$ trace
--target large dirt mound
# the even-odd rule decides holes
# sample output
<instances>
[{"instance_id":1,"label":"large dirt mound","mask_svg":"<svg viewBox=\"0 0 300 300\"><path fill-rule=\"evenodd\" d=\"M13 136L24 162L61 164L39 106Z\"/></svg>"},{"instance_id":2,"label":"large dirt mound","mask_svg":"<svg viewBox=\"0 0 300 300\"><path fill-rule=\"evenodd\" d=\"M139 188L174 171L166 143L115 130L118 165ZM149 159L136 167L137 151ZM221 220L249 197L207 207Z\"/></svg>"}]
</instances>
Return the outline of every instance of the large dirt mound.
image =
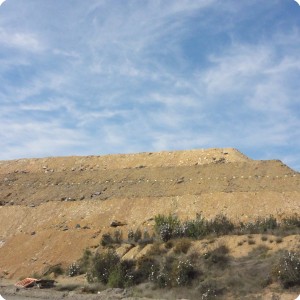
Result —
<instances>
[{"instance_id":1,"label":"large dirt mound","mask_svg":"<svg viewBox=\"0 0 300 300\"><path fill-rule=\"evenodd\" d=\"M48 266L61 262L67 265L80 256L84 248L98 245L102 234L110 229L110 225L113 220L122 221L124 231L132 228L152 226L152 218L158 214L176 213L181 218L192 218L200 211L205 217L210 218L222 213L234 220L248 220L272 214L279 218L296 212L300 205L300 175L278 161L256 161L248 158L235 149L209 149L203 150L80 157L67 157L36 159L26 159L0 162L0 269L9 277L16 277L25 274L43 271Z\"/></svg>"}]
</instances>

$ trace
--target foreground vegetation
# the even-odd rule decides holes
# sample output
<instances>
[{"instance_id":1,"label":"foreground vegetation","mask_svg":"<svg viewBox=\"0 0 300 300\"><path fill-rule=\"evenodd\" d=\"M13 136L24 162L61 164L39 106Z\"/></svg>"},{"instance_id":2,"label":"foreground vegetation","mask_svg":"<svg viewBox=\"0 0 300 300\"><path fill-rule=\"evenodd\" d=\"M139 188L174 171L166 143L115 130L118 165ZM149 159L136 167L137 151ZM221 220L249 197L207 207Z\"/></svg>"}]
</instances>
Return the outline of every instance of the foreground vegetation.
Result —
<instances>
[{"instance_id":1,"label":"foreground vegetation","mask_svg":"<svg viewBox=\"0 0 300 300\"><path fill-rule=\"evenodd\" d=\"M143 232L139 230L129 232L126 239L123 238L121 231L117 230L112 234L104 234L101 242L103 249L94 253L87 249L80 260L69 267L68 276L74 276L85 273L89 283L93 284L98 283L108 287L126 287L135 286L145 283L151 284L152 288L161 289L176 288L180 287L180 291L191 298L204 299L222 298L229 294L236 298L253 293L258 293L273 283L277 284L279 290L299 288L300 284L300 252L291 252L282 250L275 252L271 252L267 244L256 246L252 234L260 234L262 242L273 242L269 237L269 233L278 237L274 241L279 244L283 241L284 236L298 234L300 230L300 218L296 215L278 222L273 216L263 219L259 219L254 222L234 224L224 216L218 216L212 220L207 220L198 214L194 220L181 221L175 216L170 216L157 215L155 219L154 233L150 235L147 231ZM239 258L232 257L229 249L226 244L218 244L218 237L231 234L247 236L248 245L253 248L246 257ZM131 244L142 248L148 244L152 244L146 254L135 260L122 260L116 253L115 249L124 243ZM192 241L207 238L213 246L203 253L191 251ZM240 247L246 240L235 246Z\"/></svg>"}]
</instances>

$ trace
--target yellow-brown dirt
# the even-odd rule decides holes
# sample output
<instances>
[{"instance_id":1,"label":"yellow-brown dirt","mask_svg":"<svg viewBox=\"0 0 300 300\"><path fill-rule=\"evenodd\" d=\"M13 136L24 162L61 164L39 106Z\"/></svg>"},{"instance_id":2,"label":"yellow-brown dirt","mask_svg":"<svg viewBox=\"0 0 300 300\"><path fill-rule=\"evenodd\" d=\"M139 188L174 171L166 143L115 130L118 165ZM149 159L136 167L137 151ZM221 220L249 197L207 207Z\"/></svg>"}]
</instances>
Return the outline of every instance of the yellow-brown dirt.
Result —
<instances>
[{"instance_id":1,"label":"yellow-brown dirt","mask_svg":"<svg viewBox=\"0 0 300 300\"><path fill-rule=\"evenodd\" d=\"M229 149L216 149L100 156L47 158L43 159L26 159L0 162L0 275L9 278L17 278L30 275L35 272L42 273L50 266L61 263L66 266L79 258L86 247L98 247L102 233L112 230L110 226L112 221L118 221L126 224L120 228L125 232L130 229L153 227L154 215L174 213L183 219L195 217L196 213L201 213L208 219L222 213L234 221L249 221L271 215L280 218L296 213L300 207L300 175L277 160L269 161L261 161L251 160L236 150Z\"/></svg>"}]
</instances>

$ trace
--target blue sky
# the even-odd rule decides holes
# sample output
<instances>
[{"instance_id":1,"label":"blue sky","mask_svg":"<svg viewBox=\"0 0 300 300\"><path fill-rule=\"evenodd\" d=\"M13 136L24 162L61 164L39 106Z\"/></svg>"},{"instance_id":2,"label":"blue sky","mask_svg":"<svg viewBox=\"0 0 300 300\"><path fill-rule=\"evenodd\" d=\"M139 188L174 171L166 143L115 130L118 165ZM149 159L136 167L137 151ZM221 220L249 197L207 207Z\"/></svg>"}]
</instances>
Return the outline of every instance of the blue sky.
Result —
<instances>
[{"instance_id":1,"label":"blue sky","mask_svg":"<svg viewBox=\"0 0 300 300\"><path fill-rule=\"evenodd\" d=\"M244 1L228 0L63 0L6 0L0 7L0 160L33 157L80 155L98 155L116 153L224 147L235 147L253 159L280 159L294 169L300 169L300 6L293 0Z\"/></svg>"}]
</instances>

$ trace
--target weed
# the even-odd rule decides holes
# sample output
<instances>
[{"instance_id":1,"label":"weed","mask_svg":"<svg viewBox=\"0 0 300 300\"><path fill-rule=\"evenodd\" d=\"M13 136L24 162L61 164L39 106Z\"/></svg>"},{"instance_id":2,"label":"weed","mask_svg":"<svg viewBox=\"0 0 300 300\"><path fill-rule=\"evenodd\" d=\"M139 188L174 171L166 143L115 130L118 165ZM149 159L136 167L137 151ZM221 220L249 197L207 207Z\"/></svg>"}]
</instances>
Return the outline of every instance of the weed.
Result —
<instances>
[{"instance_id":1,"label":"weed","mask_svg":"<svg viewBox=\"0 0 300 300\"><path fill-rule=\"evenodd\" d=\"M261 238L262 241L267 241L268 239L269 238L265 235L262 235Z\"/></svg>"},{"instance_id":2,"label":"weed","mask_svg":"<svg viewBox=\"0 0 300 300\"><path fill-rule=\"evenodd\" d=\"M284 288L288 288L296 285L300 285L300 255L299 253L291 252L284 252L282 256L280 258L279 263L276 269L277 276Z\"/></svg>"},{"instance_id":3,"label":"weed","mask_svg":"<svg viewBox=\"0 0 300 300\"><path fill-rule=\"evenodd\" d=\"M221 286L214 280L212 280L208 279L200 284L197 289L200 293L201 297L200 299L207 300L211 299L215 299L220 295L222 294L222 289L218 286Z\"/></svg>"},{"instance_id":4,"label":"weed","mask_svg":"<svg viewBox=\"0 0 300 300\"><path fill-rule=\"evenodd\" d=\"M68 275L69 277L73 277L79 275L80 273L80 266L76 263L72 263L68 268Z\"/></svg>"},{"instance_id":5,"label":"weed","mask_svg":"<svg viewBox=\"0 0 300 300\"><path fill-rule=\"evenodd\" d=\"M282 220L283 226L285 229L291 229L300 228L300 216L297 214L294 215L286 218L285 218Z\"/></svg>"},{"instance_id":6,"label":"weed","mask_svg":"<svg viewBox=\"0 0 300 300\"><path fill-rule=\"evenodd\" d=\"M275 240L277 244L280 243L284 242L282 241L284 240L280 237L277 237Z\"/></svg>"},{"instance_id":7,"label":"weed","mask_svg":"<svg viewBox=\"0 0 300 300\"><path fill-rule=\"evenodd\" d=\"M180 260L174 264L173 269L172 275L175 280L177 286L182 286L190 284L193 278L195 278L196 273L190 260L186 259L184 260ZM174 281L173 284L174 286Z\"/></svg>"},{"instance_id":8,"label":"weed","mask_svg":"<svg viewBox=\"0 0 300 300\"><path fill-rule=\"evenodd\" d=\"M221 245L211 251L206 253L204 257L209 264L218 266L221 268L225 267L228 264L229 260L228 254L229 252L229 248L225 245Z\"/></svg>"},{"instance_id":9,"label":"weed","mask_svg":"<svg viewBox=\"0 0 300 300\"><path fill-rule=\"evenodd\" d=\"M234 225L226 216L222 215L217 215L215 218L208 223L209 231L218 235L226 235L234 231Z\"/></svg>"},{"instance_id":10,"label":"weed","mask_svg":"<svg viewBox=\"0 0 300 300\"><path fill-rule=\"evenodd\" d=\"M254 245L256 243L255 240L251 239L249 239L248 242L249 245Z\"/></svg>"}]
</instances>

